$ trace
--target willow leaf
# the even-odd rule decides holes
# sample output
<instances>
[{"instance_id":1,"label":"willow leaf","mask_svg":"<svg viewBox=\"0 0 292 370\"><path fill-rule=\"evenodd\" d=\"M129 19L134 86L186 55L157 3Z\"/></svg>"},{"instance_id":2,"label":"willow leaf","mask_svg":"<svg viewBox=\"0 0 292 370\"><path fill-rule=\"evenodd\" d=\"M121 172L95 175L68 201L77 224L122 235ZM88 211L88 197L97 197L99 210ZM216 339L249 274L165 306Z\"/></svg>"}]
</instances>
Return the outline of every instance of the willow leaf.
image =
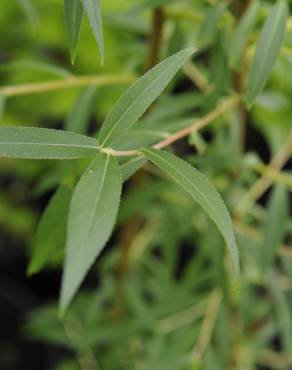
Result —
<instances>
[{"instance_id":1,"label":"willow leaf","mask_svg":"<svg viewBox=\"0 0 292 370\"><path fill-rule=\"evenodd\" d=\"M103 65L104 55L104 48L103 33L102 22L101 13L100 0L81 0L82 2L90 24L95 38L98 45L102 63Z\"/></svg>"},{"instance_id":2,"label":"willow leaf","mask_svg":"<svg viewBox=\"0 0 292 370\"><path fill-rule=\"evenodd\" d=\"M284 0L276 3L273 7L265 23L262 31L260 35L252 65L248 80L246 98L247 105L250 107L259 93L263 90L270 75L273 67L276 61L284 40L286 23L288 15L288 8L286 3Z\"/></svg>"},{"instance_id":3,"label":"willow leaf","mask_svg":"<svg viewBox=\"0 0 292 370\"><path fill-rule=\"evenodd\" d=\"M97 141L93 138L70 132L59 130L28 127L9 127L7 128L0 128L0 157L3 156L15 158L34 159L70 159L90 157L96 156L98 148Z\"/></svg>"},{"instance_id":4,"label":"willow leaf","mask_svg":"<svg viewBox=\"0 0 292 370\"><path fill-rule=\"evenodd\" d=\"M105 245L110 236L114 226L120 201L121 189L121 176L118 164L115 158L104 154L99 154L93 161L81 178L75 190L72 198L68 220L68 226L66 250L66 255L61 288L60 306L61 312L64 312L70 303L86 274Z\"/></svg>"},{"instance_id":5,"label":"willow leaf","mask_svg":"<svg viewBox=\"0 0 292 370\"><path fill-rule=\"evenodd\" d=\"M177 53L166 59L153 68L134 83L120 98L107 116L100 132L99 139L101 146L107 146L111 144L136 123L136 122L153 102L161 93L180 68L185 62L194 52L194 48L187 48Z\"/></svg>"},{"instance_id":6,"label":"willow leaf","mask_svg":"<svg viewBox=\"0 0 292 370\"><path fill-rule=\"evenodd\" d=\"M34 244L34 249L31 261L28 270L28 274L33 274L38 272L45 266L54 260L58 256L62 254L63 248L65 243L67 219L72 192L67 186L60 186L50 201L43 214L39 223Z\"/></svg>"},{"instance_id":7,"label":"willow leaf","mask_svg":"<svg viewBox=\"0 0 292 370\"><path fill-rule=\"evenodd\" d=\"M231 255L235 272L239 273L239 261L238 250L233 231L231 218L221 197L217 191L205 176L189 164L172 154L154 149L142 149L141 151L146 157L163 171L165 172L179 185L206 211L218 228L225 240Z\"/></svg>"},{"instance_id":8,"label":"willow leaf","mask_svg":"<svg viewBox=\"0 0 292 370\"><path fill-rule=\"evenodd\" d=\"M81 24L83 16L83 8L81 0L64 0L64 8L66 24L68 36L70 54L71 56L71 61L73 65L75 59L76 49L80 32Z\"/></svg>"}]
</instances>

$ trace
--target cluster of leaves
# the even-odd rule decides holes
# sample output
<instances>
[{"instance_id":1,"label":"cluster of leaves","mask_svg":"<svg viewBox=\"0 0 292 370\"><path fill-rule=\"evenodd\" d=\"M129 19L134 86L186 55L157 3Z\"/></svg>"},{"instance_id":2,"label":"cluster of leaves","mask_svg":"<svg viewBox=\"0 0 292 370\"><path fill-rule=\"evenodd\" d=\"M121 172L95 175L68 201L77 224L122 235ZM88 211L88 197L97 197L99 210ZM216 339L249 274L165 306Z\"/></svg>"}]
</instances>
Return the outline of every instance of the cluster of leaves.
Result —
<instances>
[{"instance_id":1,"label":"cluster of leaves","mask_svg":"<svg viewBox=\"0 0 292 370\"><path fill-rule=\"evenodd\" d=\"M282 51L289 10L285 1L279 1L271 7L268 2L255 0L237 16L225 2L219 1L209 7L202 1L195 6L190 0L185 8L167 0L161 1L145 1L128 12L107 18L119 29L126 30L139 39L144 18L134 25L132 19L162 6L173 28L164 51L168 57L141 77L116 101L96 134L87 137L90 111L96 92L96 87L87 87L78 98L62 130L26 127L0 127L0 156L13 158L74 160L52 165L52 171L39 182L38 192L56 189L38 225L28 272L33 274L52 264L62 262L64 266L59 307L63 315L86 275L112 235L116 221L123 230L132 219L140 219L142 226L127 247L126 257L120 245L99 261L98 270L101 275L101 282L96 293L80 293L63 322L58 319L56 307L51 305L34 312L27 329L32 336L68 347L75 352L81 368L174 369L198 368L215 369L256 369L257 364L274 361L270 368L288 368L292 351L290 285L286 286L278 276L291 277L291 250L286 246L278 248L291 229L288 205L288 190L291 186L291 174L281 173L265 167L260 159L241 149L243 118L248 115L263 133L273 153L283 143L290 131L288 98L292 93L292 81L286 81L285 63L291 64L290 56L283 61L279 56ZM102 60L104 55L99 1L64 0L71 58L74 62L82 17L85 10L99 47ZM254 202L247 190L255 181L255 174L268 171L276 184L267 209ZM121 200L122 184L129 180L148 161L152 163L149 168L159 179L150 178L142 187L125 193ZM185 64L185 70L198 87L194 92L173 94L181 79L181 74L154 106L153 103ZM163 149L185 136L198 153L189 155L188 149L182 152L186 161ZM280 339L284 357L275 357L267 350L275 337ZM197 129L197 123L203 126L216 119L216 124L211 130L211 143ZM131 273L126 277L116 272L117 266L125 260ZM181 261L180 249L185 245L192 251L189 261ZM232 220L219 193L203 173L211 178L232 211ZM239 277L238 249L234 234L234 225L241 254L242 271ZM75 360L61 364L60 369L76 369ZM189 61L195 49L183 47L190 44L198 46L195 63ZM283 148L284 157L291 154L291 137ZM223 239L230 252L233 268L224 254ZM263 92L274 68L274 82ZM206 212L217 227L213 227L196 203ZM259 31L254 57L250 60L255 38ZM286 82L285 91L281 96L277 89ZM231 93L231 99L226 104L219 102ZM175 184L166 181L164 177L171 178ZM245 60L250 66L246 72ZM229 110L231 114L219 116ZM259 298L260 288L265 290ZM246 111L254 106L252 113ZM190 197L197 203L189 202Z\"/></svg>"}]
</instances>

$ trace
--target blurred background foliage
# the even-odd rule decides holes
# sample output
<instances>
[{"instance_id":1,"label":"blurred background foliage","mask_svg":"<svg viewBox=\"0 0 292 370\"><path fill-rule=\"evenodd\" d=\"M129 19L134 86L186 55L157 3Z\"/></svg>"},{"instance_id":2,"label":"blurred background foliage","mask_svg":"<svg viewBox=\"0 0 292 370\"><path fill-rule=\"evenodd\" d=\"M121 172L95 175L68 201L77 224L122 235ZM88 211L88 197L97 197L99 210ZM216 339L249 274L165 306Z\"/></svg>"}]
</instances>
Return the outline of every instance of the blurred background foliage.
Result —
<instances>
[{"instance_id":1,"label":"blurred background foliage","mask_svg":"<svg viewBox=\"0 0 292 370\"><path fill-rule=\"evenodd\" d=\"M291 168L292 64L292 16L288 18L285 42L266 88L249 112L241 102L235 105L205 128L174 145L172 149L206 174L222 195L231 212L240 250L242 271L238 279L234 278L229 258L225 253L222 239L203 211L194 205L186 194L165 179L161 173L148 163L125 187L116 232L89 275L64 322L58 319L56 303L58 296L63 248L62 235L55 240L57 251L50 265L37 275L26 277L26 268L35 242L37 225L41 215L58 185L73 186L87 161L73 161L68 163L24 161L0 158L0 369L108 370L129 369L173 370L188 369L225 370L292 369L292 224L290 207L292 182ZM195 45L199 51L142 120L141 125L133 130L133 145L141 140L140 130L149 135L149 143L155 142L213 110L231 95L244 92L246 78L260 30L274 2L262 0L253 25L246 38L247 48L234 67L232 63L232 38L249 1L165 0L107 0L102 2L105 43L105 62L101 68L96 44L87 21L83 20L75 65L70 64L62 0L2 0L0 4L0 113L2 126L31 126L69 129L94 135L109 109L129 84L159 60L189 45ZM116 82L106 86L95 86L94 77L100 75L117 75ZM69 86L72 76L90 76L85 86ZM48 80L63 87L42 91Z\"/></svg>"}]
</instances>

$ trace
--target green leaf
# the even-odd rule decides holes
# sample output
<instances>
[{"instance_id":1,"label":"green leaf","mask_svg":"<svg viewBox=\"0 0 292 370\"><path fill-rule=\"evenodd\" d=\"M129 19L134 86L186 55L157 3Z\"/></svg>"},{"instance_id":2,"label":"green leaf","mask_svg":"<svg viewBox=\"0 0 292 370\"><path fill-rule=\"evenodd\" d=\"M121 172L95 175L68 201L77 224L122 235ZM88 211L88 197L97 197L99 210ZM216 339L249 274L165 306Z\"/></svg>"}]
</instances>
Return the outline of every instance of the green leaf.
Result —
<instances>
[{"instance_id":1,"label":"green leaf","mask_svg":"<svg viewBox=\"0 0 292 370\"><path fill-rule=\"evenodd\" d=\"M103 64L104 58L104 48L103 35L102 22L100 4L100 0L81 0L82 2L91 26L93 33L98 45L101 58L101 64Z\"/></svg>"},{"instance_id":2,"label":"green leaf","mask_svg":"<svg viewBox=\"0 0 292 370\"><path fill-rule=\"evenodd\" d=\"M288 8L285 1L278 1L273 7L265 23L262 31L260 35L248 80L246 96L246 103L250 108L259 93L263 90L270 75L273 67L276 61L284 40L287 17L288 17Z\"/></svg>"},{"instance_id":3,"label":"green leaf","mask_svg":"<svg viewBox=\"0 0 292 370\"><path fill-rule=\"evenodd\" d=\"M34 25L37 23L38 19L38 15L34 6L31 0L18 0L19 5L21 6L29 22L33 25Z\"/></svg>"},{"instance_id":4,"label":"green leaf","mask_svg":"<svg viewBox=\"0 0 292 370\"><path fill-rule=\"evenodd\" d=\"M215 39L216 36L218 32L218 23L224 12L226 8L226 4L223 2L219 2L215 5L212 5L206 15L200 27L198 34L198 39L197 37L199 47L201 48L205 48L209 46Z\"/></svg>"},{"instance_id":5,"label":"green leaf","mask_svg":"<svg viewBox=\"0 0 292 370\"><path fill-rule=\"evenodd\" d=\"M247 43L249 33L253 27L256 21L260 5L259 0L255 0L251 2L251 3L241 19L238 24L232 37L230 47L228 50L229 56L229 63L232 67L236 68L240 66L240 64L243 54L245 48Z\"/></svg>"},{"instance_id":6,"label":"green leaf","mask_svg":"<svg viewBox=\"0 0 292 370\"><path fill-rule=\"evenodd\" d=\"M120 201L121 189L121 176L118 164L115 158L104 154L99 154L93 161L81 178L76 188L71 201L68 223L66 254L61 290L60 305L61 312L64 312L67 308L89 269L92 265L108 240L112 232L115 223Z\"/></svg>"},{"instance_id":7,"label":"green leaf","mask_svg":"<svg viewBox=\"0 0 292 370\"><path fill-rule=\"evenodd\" d=\"M66 130L82 134L86 133L87 126L89 122L90 116L91 114L93 101L96 90L96 86L90 86L85 88L80 95L76 101L73 107L66 120L65 125Z\"/></svg>"},{"instance_id":8,"label":"green leaf","mask_svg":"<svg viewBox=\"0 0 292 370\"><path fill-rule=\"evenodd\" d=\"M0 128L0 157L3 156L15 158L34 159L68 159L83 158L97 155L98 145L97 141L93 138L66 131L50 129L27 127L11 127L7 128Z\"/></svg>"},{"instance_id":9,"label":"green leaf","mask_svg":"<svg viewBox=\"0 0 292 370\"><path fill-rule=\"evenodd\" d=\"M67 186L60 186L50 201L42 216L38 226L34 243L34 250L31 261L28 268L28 274L30 275L38 272L45 266L54 261L54 259L63 253L66 236L66 227L67 219L72 192Z\"/></svg>"},{"instance_id":10,"label":"green leaf","mask_svg":"<svg viewBox=\"0 0 292 370\"><path fill-rule=\"evenodd\" d=\"M68 36L70 54L71 56L71 61L73 65L74 63L76 52L76 47L78 42L83 14L83 8L81 0L64 0L64 8L66 24Z\"/></svg>"},{"instance_id":11,"label":"green leaf","mask_svg":"<svg viewBox=\"0 0 292 370\"><path fill-rule=\"evenodd\" d=\"M141 151L146 157L166 173L192 197L209 215L218 228L225 240L231 255L235 272L239 273L239 261L238 250L233 231L232 222L230 216L222 199L217 191L205 176L186 162L169 153L154 149L144 148Z\"/></svg>"},{"instance_id":12,"label":"green leaf","mask_svg":"<svg viewBox=\"0 0 292 370\"><path fill-rule=\"evenodd\" d=\"M264 234L263 245L261 250L260 259L260 264L265 272L271 264L274 258L277 249L281 243L283 239L286 225L285 221L287 220L289 213L289 197L284 186L278 185L274 189L269 202L268 209L268 214L266 223L264 227Z\"/></svg>"},{"instance_id":13,"label":"green leaf","mask_svg":"<svg viewBox=\"0 0 292 370\"><path fill-rule=\"evenodd\" d=\"M0 93L0 118L1 120L4 114L6 102L6 96Z\"/></svg>"},{"instance_id":14,"label":"green leaf","mask_svg":"<svg viewBox=\"0 0 292 370\"><path fill-rule=\"evenodd\" d=\"M111 111L107 116L100 132L99 139L101 146L107 146L111 144L131 127L136 123L136 122L153 102L161 93L179 69L194 52L194 48L187 48L166 59L153 68L134 83L120 98L113 107Z\"/></svg>"},{"instance_id":15,"label":"green leaf","mask_svg":"<svg viewBox=\"0 0 292 370\"><path fill-rule=\"evenodd\" d=\"M123 182L125 182L137 171L146 163L146 158L143 156L138 156L122 164L120 168Z\"/></svg>"}]
</instances>

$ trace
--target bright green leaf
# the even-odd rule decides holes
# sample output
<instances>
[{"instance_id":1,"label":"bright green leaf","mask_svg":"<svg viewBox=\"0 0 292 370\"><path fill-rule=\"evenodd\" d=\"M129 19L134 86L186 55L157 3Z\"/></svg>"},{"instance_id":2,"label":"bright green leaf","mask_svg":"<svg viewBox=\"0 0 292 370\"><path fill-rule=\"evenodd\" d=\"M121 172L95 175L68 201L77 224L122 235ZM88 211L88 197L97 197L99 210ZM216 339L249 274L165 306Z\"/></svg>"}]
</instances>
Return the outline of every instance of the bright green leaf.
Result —
<instances>
[{"instance_id":1,"label":"bright green leaf","mask_svg":"<svg viewBox=\"0 0 292 370\"><path fill-rule=\"evenodd\" d=\"M232 37L230 47L228 50L229 56L229 62L232 67L238 67L242 58L244 50L246 46L248 38L249 33L253 27L256 21L259 9L259 4L260 6L259 0L253 0L250 5L239 22Z\"/></svg>"},{"instance_id":2,"label":"bright green leaf","mask_svg":"<svg viewBox=\"0 0 292 370\"><path fill-rule=\"evenodd\" d=\"M98 146L97 141L93 138L66 131L50 129L27 127L10 127L8 128L0 128L0 157L3 156L15 158L34 159L69 159L89 157L97 155Z\"/></svg>"},{"instance_id":3,"label":"bright green leaf","mask_svg":"<svg viewBox=\"0 0 292 370\"><path fill-rule=\"evenodd\" d=\"M61 186L56 192L50 201L42 216L42 217L38 226L34 245L34 249L31 261L28 268L28 274L33 274L39 272L43 267L52 262L54 262L54 258L61 255L64 248L66 233L66 227L67 219L72 192L67 186Z\"/></svg>"},{"instance_id":4,"label":"bright green leaf","mask_svg":"<svg viewBox=\"0 0 292 370\"><path fill-rule=\"evenodd\" d=\"M260 35L248 80L246 98L247 104L250 108L259 93L263 90L270 75L273 67L276 61L284 40L286 24L288 13L288 8L286 3L284 0L276 3L273 7L265 23L262 31Z\"/></svg>"},{"instance_id":5,"label":"bright green leaf","mask_svg":"<svg viewBox=\"0 0 292 370\"><path fill-rule=\"evenodd\" d=\"M191 196L209 215L218 228L225 240L231 255L235 272L239 273L239 261L238 250L233 231L232 222L230 216L222 199L217 191L205 176L186 162L169 153L153 149L146 148L140 151L151 161L167 174Z\"/></svg>"},{"instance_id":6,"label":"bright green leaf","mask_svg":"<svg viewBox=\"0 0 292 370\"><path fill-rule=\"evenodd\" d=\"M92 112L92 105L96 88L95 86L90 86L85 88L80 95L76 101L66 120L65 125L66 130L82 134L86 133L87 126L89 122L90 116Z\"/></svg>"},{"instance_id":7,"label":"bright green leaf","mask_svg":"<svg viewBox=\"0 0 292 370\"><path fill-rule=\"evenodd\" d=\"M101 154L96 157L81 178L76 188L71 201L68 223L66 254L62 283L60 302L60 308L63 313L67 308L89 269L92 265L108 240L112 232L115 223L120 201L121 189L121 176L118 164L115 158L105 154Z\"/></svg>"},{"instance_id":8,"label":"bright green leaf","mask_svg":"<svg viewBox=\"0 0 292 370\"><path fill-rule=\"evenodd\" d=\"M131 127L132 127L141 116L153 102L161 93L179 69L194 52L194 48L187 48L171 56L160 63L136 81L120 98L107 116L100 132L99 141L102 146L107 146L111 144Z\"/></svg>"},{"instance_id":9,"label":"bright green leaf","mask_svg":"<svg viewBox=\"0 0 292 370\"><path fill-rule=\"evenodd\" d=\"M100 0L81 0L82 2L91 26L93 33L98 45L102 63L103 65L104 55L104 48L103 35L102 22L100 4Z\"/></svg>"},{"instance_id":10,"label":"bright green leaf","mask_svg":"<svg viewBox=\"0 0 292 370\"><path fill-rule=\"evenodd\" d=\"M74 63L76 51L76 47L78 42L83 14L83 8L81 0L64 0L64 8L66 24L68 36L71 59L72 64Z\"/></svg>"}]
</instances>

